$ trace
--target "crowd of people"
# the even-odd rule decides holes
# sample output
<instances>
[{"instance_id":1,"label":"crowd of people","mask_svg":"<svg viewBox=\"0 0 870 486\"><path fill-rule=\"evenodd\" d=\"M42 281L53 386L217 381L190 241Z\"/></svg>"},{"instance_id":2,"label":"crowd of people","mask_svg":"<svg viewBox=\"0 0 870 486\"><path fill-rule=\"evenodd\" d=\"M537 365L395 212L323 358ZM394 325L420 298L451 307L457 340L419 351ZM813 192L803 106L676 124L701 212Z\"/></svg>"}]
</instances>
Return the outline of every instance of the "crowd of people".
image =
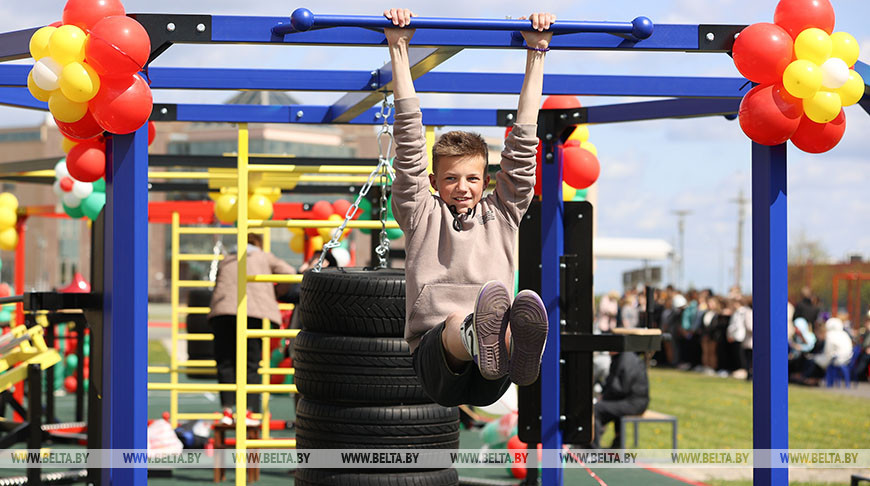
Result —
<instances>
[{"instance_id":1,"label":"crowd of people","mask_svg":"<svg viewBox=\"0 0 870 486\"><path fill-rule=\"evenodd\" d=\"M726 377L751 379L753 322L752 297L732 288L727 295L717 295L711 289L682 291L670 287L654 290L651 312L647 312L647 293L642 290L629 289L622 296L614 291L600 297L595 323L595 332L608 332L617 327L629 328L640 327L660 328L672 338L663 342L662 349L653 356L652 362L657 366L666 366ZM870 314L861 330L855 332L847 316L831 316L821 311L818 298L806 287L798 300L788 303L788 348L790 378L792 382L816 386L829 366L846 366L853 380L866 380L870 353ZM597 367L608 365L597 360Z\"/></svg>"}]
</instances>

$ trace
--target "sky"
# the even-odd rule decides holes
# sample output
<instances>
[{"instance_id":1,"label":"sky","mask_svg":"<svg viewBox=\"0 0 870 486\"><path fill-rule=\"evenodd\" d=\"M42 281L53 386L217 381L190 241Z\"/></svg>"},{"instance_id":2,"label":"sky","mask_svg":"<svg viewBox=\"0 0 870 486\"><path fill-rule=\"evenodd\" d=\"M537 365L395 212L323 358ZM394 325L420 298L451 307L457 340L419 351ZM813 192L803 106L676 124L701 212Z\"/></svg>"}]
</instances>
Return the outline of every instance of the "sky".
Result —
<instances>
[{"instance_id":1,"label":"sky","mask_svg":"<svg viewBox=\"0 0 870 486\"><path fill-rule=\"evenodd\" d=\"M685 219L684 279L676 284L725 291L734 281L738 205L733 201L741 193L750 196L750 143L735 121L713 117L684 120L662 120L590 126L590 139L598 148L601 165L598 196L598 235L607 237L664 239L678 248L676 210L692 211ZM430 1L414 0L401 5L355 0L320 0L316 5L260 0L244 4L227 0L126 0L124 4L128 12L272 16L288 16L296 6L306 6L316 13L377 15L390 6L408 7L421 17L513 18L535 11L549 11L566 20L628 21L642 14L656 23L703 24L747 24L772 21L776 0L667 0L649 1L544 0L534 5L488 0L472 2L453 0ZM870 176L869 144L870 118L858 105L846 108L847 130L841 144L826 154L810 155L788 146L788 222L790 243L800 234L819 242L834 261L858 254L870 260L870 203L866 190ZM389 59L383 47L351 47L335 48L268 46L211 46L174 46L155 61L152 66L297 69L377 69ZM551 52L546 61L546 73L678 76L740 76L728 55L721 54L651 53ZM0 3L0 33L48 24L60 19L64 2L55 0L6 0ZM461 71L523 73L524 56L516 51L466 50L438 67L435 71ZM832 0L837 17L836 30L851 33L862 46L860 60L870 64L870 3L866 0ZM420 101L426 107L516 108L516 96L423 94ZM595 293L621 288L622 272L643 266L641 261L599 261L595 276ZM232 95L228 92L155 91L155 102L221 103ZM17 126L40 123L43 114L0 106L0 126ZM741 287L751 291L751 208L747 205ZM341 93L291 93L304 104L331 104ZM638 98L580 97L584 107L643 100ZM670 276L668 261L646 263L663 267L665 277ZM481 129L482 134L494 136L503 134L503 129Z\"/></svg>"}]
</instances>

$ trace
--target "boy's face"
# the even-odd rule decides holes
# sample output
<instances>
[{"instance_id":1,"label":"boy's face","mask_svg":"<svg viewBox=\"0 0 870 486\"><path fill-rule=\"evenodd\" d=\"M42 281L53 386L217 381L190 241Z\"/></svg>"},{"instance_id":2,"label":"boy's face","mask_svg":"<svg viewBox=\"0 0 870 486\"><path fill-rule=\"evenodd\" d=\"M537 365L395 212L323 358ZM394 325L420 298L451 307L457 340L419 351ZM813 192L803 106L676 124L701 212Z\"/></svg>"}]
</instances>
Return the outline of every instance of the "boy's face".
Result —
<instances>
[{"instance_id":1,"label":"boy's face","mask_svg":"<svg viewBox=\"0 0 870 486\"><path fill-rule=\"evenodd\" d=\"M454 205L458 213L465 213L478 204L489 182L489 177L486 171L486 163L480 155L476 156L443 156L439 158L436 173L429 176L432 187L439 192L440 197L449 205Z\"/></svg>"}]
</instances>

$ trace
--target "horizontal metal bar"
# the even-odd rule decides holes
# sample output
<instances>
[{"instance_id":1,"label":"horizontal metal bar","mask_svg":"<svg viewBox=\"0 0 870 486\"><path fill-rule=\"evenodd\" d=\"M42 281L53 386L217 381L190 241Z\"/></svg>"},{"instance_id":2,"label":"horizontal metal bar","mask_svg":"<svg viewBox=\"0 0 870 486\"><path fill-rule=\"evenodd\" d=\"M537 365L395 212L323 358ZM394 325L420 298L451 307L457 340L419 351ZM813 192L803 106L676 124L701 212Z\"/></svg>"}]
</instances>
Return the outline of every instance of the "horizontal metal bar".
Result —
<instances>
[{"instance_id":1,"label":"horizontal metal bar","mask_svg":"<svg viewBox=\"0 0 870 486\"><path fill-rule=\"evenodd\" d=\"M262 368L258 370L258 374L265 375L295 375L295 368L272 368L264 369Z\"/></svg>"},{"instance_id":2,"label":"horizontal metal bar","mask_svg":"<svg viewBox=\"0 0 870 486\"><path fill-rule=\"evenodd\" d=\"M338 228L344 221L324 220L282 220L278 221L272 220L249 220L249 227L282 228ZM347 228L360 229L380 229L382 226L381 222L376 220L353 220L347 222ZM392 221L386 221L386 228L390 229L399 228L398 222Z\"/></svg>"},{"instance_id":3,"label":"horizontal metal bar","mask_svg":"<svg viewBox=\"0 0 870 486\"><path fill-rule=\"evenodd\" d=\"M236 155L213 156L209 155L171 155L149 154L149 167L181 167L179 166L210 168L237 168L238 159ZM361 158L313 157L297 157L254 155L249 157L250 164L267 165L283 165L289 161L298 166L309 166L314 165L375 166L379 163L377 159ZM213 89L203 87L201 89Z\"/></svg>"},{"instance_id":4,"label":"horizontal metal bar","mask_svg":"<svg viewBox=\"0 0 870 486\"><path fill-rule=\"evenodd\" d=\"M211 311L209 307L188 307L182 306L177 309L178 313L185 314L207 314Z\"/></svg>"},{"instance_id":5,"label":"horizontal metal bar","mask_svg":"<svg viewBox=\"0 0 870 486\"><path fill-rule=\"evenodd\" d=\"M176 284L180 287L191 288L210 288L215 286L214 282L206 281L179 280Z\"/></svg>"},{"instance_id":6,"label":"horizontal metal bar","mask_svg":"<svg viewBox=\"0 0 870 486\"><path fill-rule=\"evenodd\" d=\"M188 360L186 361L179 361L176 366L183 367L216 367L216 360Z\"/></svg>"},{"instance_id":7,"label":"horizontal metal bar","mask_svg":"<svg viewBox=\"0 0 870 486\"><path fill-rule=\"evenodd\" d=\"M26 88L10 88L0 87L0 105L3 105L28 109L48 111L48 104L37 100L28 92Z\"/></svg>"},{"instance_id":8,"label":"horizontal metal bar","mask_svg":"<svg viewBox=\"0 0 870 486\"><path fill-rule=\"evenodd\" d=\"M13 295L15 296L4 297L0 298L0 305L5 304L15 303L19 303L24 301L24 295Z\"/></svg>"},{"instance_id":9,"label":"horizontal metal bar","mask_svg":"<svg viewBox=\"0 0 870 486\"><path fill-rule=\"evenodd\" d=\"M197 341L213 341L214 339L213 334L199 333L191 334L193 333L179 333L178 336L178 340Z\"/></svg>"},{"instance_id":10,"label":"horizontal metal bar","mask_svg":"<svg viewBox=\"0 0 870 486\"><path fill-rule=\"evenodd\" d=\"M598 106L593 106L586 109L588 123L609 123L670 118L684 118L719 115L733 115L737 113L742 99L674 99L668 100Z\"/></svg>"},{"instance_id":11,"label":"horizontal metal bar","mask_svg":"<svg viewBox=\"0 0 870 486\"><path fill-rule=\"evenodd\" d=\"M352 27L340 27L302 32L284 36L274 34L271 29L276 25L291 23L288 17L252 17L215 15L211 17L212 23L211 43L260 43L306 45L386 46L386 39L382 32ZM601 32L577 33L560 35L553 38L549 48L556 50L585 50L592 49L615 50L665 50L682 51L699 49L698 25L657 24L651 36L639 41ZM524 48L524 42L521 36L514 36L511 31L466 30L454 29L422 29L417 31L410 43L410 47L510 48Z\"/></svg>"},{"instance_id":12,"label":"horizontal metal bar","mask_svg":"<svg viewBox=\"0 0 870 486\"><path fill-rule=\"evenodd\" d=\"M301 283L303 277L300 273L296 275L248 275L247 280L248 282L267 283Z\"/></svg>"},{"instance_id":13,"label":"horizontal metal bar","mask_svg":"<svg viewBox=\"0 0 870 486\"><path fill-rule=\"evenodd\" d=\"M271 29L275 35L283 35L316 29L334 27L360 27L370 29L394 28L392 21L382 16L334 15L313 14L309 9L299 8L293 12L289 23L281 22ZM486 31L534 31L533 24L528 20L480 19L432 17L415 17L409 26L415 29L448 29ZM588 32L619 34L630 34L640 39L649 37L653 29L652 21L645 17L639 17L630 22L603 22L560 20L551 25L548 31L557 34Z\"/></svg>"},{"instance_id":14,"label":"horizontal metal bar","mask_svg":"<svg viewBox=\"0 0 870 486\"><path fill-rule=\"evenodd\" d=\"M183 420L217 420L223 417L223 414L216 412L211 413L177 413L175 417L180 421Z\"/></svg>"},{"instance_id":15,"label":"horizontal metal bar","mask_svg":"<svg viewBox=\"0 0 870 486\"><path fill-rule=\"evenodd\" d=\"M152 89L236 89L299 91L375 91L371 86L371 73L366 71L291 70L169 68L154 68L149 69ZM550 74L544 76L543 95L609 96L742 98L751 87L745 78L704 77L588 75ZM415 81L416 92L487 94L519 94L522 85L524 74L448 72L428 72ZM29 66L9 65L0 67L0 86L25 87ZM161 155L152 157L150 165L164 165L159 159L178 159L179 163L171 165L189 165L181 161L190 156ZM293 165L338 165L337 161L321 162L314 158L304 160L293 158ZM203 159L213 167L214 156L191 156ZM227 166L235 166L236 159L227 157ZM252 156L252 165L265 163ZM285 163L270 159L267 164Z\"/></svg>"},{"instance_id":16,"label":"horizontal metal bar","mask_svg":"<svg viewBox=\"0 0 870 486\"><path fill-rule=\"evenodd\" d=\"M189 254L185 255L178 255L179 261L205 261L222 260L224 255L209 255L205 254L201 255Z\"/></svg>"},{"instance_id":17,"label":"horizontal metal bar","mask_svg":"<svg viewBox=\"0 0 870 486\"><path fill-rule=\"evenodd\" d=\"M0 62L23 59L30 57L29 48L29 43L32 36L41 26L22 30L4 33L0 33Z\"/></svg>"},{"instance_id":18,"label":"horizontal metal bar","mask_svg":"<svg viewBox=\"0 0 870 486\"><path fill-rule=\"evenodd\" d=\"M249 439L245 441L247 448L295 448L297 444L296 439Z\"/></svg>"},{"instance_id":19,"label":"horizontal metal bar","mask_svg":"<svg viewBox=\"0 0 870 486\"><path fill-rule=\"evenodd\" d=\"M247 332L247 337L252 338L294 338L298 335L299 331L298 329L249 329Z\"/></svg>"}]
</instances>

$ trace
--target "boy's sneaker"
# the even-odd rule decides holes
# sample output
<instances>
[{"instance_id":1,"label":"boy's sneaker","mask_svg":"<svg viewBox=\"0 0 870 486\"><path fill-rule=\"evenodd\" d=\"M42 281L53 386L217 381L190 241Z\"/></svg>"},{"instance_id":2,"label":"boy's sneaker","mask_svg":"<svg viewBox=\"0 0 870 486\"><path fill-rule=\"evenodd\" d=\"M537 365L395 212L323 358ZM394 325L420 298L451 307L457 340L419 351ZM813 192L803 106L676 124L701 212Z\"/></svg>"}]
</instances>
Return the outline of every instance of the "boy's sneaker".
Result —
<instances>
[{"instance_id":1,"label":"boy's sneaker","mask_svg":"<svg viewBox=\"0 0 870 486\"><path fill-rule=\"evenodd\" d=\"M223 415L219 422L223 425L233 425L234 423L233 411L229 408L225 408L223 411Z\"/></svg>"},{"instance_id":2,"label":"boy's sneaker","mask_svg":"<svg viewBox=\"0 0 870 486\"><path fill-rule=\"evenodd\" d=\"M512 346L510 360L510 380L520 386L530 385L535 382L539 374L541 360L545 347L548 330L548 318L546 309L543 302L536 292L529 290L521 290L513 301L510 312L510 322L512 341Z\"/></svg>"},{"instance_id":3,"label":"boy's sneaker","mask_svg":"<svg viewBox=\"0 0 870 486\"><path fill-rule=\"evenodd\" d=\"M261 422L260 420L256 419L253 418L253 414L249 409L246 414L246 426L260 426Z\"/></svg>"},{"instance_id":4,"label":"boy's sneaker","mask_svg":"<svg viewBox=\"0 0 870 486\"><path fill-rule=\"evenodd\" d=\"M510 305L510 294L504 284L498 281L489 281L483 285L477 296L473 314L469 315L462 324L462 330L463 343L477 365L483 378L494 380L504 377L508 372L508 352L504 343Z\"/></svg>"}]
</instances>

